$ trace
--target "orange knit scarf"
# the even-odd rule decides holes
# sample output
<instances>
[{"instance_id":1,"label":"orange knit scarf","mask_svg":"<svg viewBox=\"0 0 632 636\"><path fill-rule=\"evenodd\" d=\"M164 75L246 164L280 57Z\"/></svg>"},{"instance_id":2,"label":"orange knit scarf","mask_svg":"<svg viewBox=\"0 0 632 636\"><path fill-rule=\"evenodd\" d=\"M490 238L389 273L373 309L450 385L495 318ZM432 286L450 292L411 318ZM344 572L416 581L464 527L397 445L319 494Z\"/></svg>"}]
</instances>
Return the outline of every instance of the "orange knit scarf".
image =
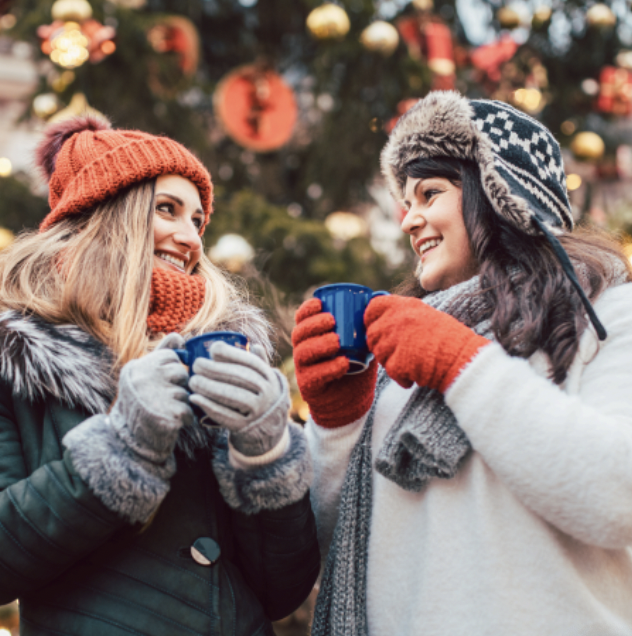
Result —
<instances>
[{"instance_id":1,"label":"orange knit scarf","mask_svg":"<svg viewBox=\"0 0 632 636\"><path fill-rule=\"evenodd\" d=\"M149 312L147 322L149 330L153 333L168 333L181 330L187 322L193 318L202 307L205 296L205 281L201 276L184 274L161 268L154 268L152 274Z\"/></svg>"}]
</instances>

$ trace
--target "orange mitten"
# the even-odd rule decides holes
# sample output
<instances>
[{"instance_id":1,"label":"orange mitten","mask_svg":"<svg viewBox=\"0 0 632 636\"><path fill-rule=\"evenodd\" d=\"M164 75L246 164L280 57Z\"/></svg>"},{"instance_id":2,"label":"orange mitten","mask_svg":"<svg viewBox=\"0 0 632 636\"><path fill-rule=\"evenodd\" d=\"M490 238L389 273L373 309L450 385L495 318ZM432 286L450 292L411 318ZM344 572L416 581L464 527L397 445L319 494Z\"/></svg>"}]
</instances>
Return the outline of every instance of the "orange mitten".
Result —
<instances>
[{"instance_id":1,"label":"orange mitten","mask_svg":"<svg viewBox=\"0 0 632 636\"><path fill-rule=\"evenodd\" d=\"M416 384L445 392L465 366L471 361L481 348L491 342L451 316L435 309L416 298L392 295L374 298L368 305L364 319L367 330L367 342L370 350L391 378L406 388Z\"/></svg>"},{"instance_id":2,"label":"orange mitten","mask_svg":"<svg viewBox=\"0 0 632 636\"><path fill-rule=\"evenodd\" d=\"M346 425L358 419L368 411L372 405L377 375L377 364L374 359L364 372L354 375L346 375L349 368L349 360L341 355L336 355L340 347L338 335L333 332L335 320L331 313L323 312L320 299L314 298L303 303L296 313L295 319L297 324L292 333L296 377L301 394L309 406L312 417L318 425L328 428L334 428Z\"/></svg>"}]
</instances>

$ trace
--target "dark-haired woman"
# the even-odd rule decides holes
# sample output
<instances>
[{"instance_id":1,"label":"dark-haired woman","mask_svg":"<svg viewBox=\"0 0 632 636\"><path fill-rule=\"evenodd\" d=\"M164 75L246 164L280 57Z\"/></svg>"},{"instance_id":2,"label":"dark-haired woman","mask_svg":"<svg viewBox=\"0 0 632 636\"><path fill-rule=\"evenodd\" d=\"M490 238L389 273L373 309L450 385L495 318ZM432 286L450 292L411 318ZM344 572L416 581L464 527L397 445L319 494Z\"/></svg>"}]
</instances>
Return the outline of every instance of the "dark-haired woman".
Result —
<instances>
[{"instance_id":1,"label":"dark-haired woman","mask_svg":"<svg viewBox=\"0 0 632 636\"><path fill-rule=\"evenodd\" d=\"M632 290L629 264L615 243L594 234L574 232L560 149L543 125L501 102L469 101L456 93L432 93L401 118L382 154L382 168L391 189L408 211L402 223L419 261L414 276L395 296L374 298L366 310L367 341L376 359L365 373L347 376L348 361L339 355L333 319L314 298L300 307L293 336L298 383L312 413L306 428L317 471L312 495L322 548L328 552L314 619L313 635L367 634L501 636L620 636L632 634Z\"/></svg>"}]
</instances>

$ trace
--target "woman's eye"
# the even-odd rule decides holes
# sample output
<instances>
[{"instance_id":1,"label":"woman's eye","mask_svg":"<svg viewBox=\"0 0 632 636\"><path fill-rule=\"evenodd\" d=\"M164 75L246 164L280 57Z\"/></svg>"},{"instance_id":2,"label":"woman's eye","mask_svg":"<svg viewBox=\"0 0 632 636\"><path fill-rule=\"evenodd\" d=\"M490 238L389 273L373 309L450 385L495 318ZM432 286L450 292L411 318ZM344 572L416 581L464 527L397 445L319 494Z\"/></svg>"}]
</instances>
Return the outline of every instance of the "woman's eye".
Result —
<instances>
[{"instance_id":1,"label":"woman's eye","mask_svg":"<svg viewBox=\"0 0 632 636\"><path fill-rule=\"evenodd\" d=\"M201 229L203 225L203 219L200 217L195 217L193 220L193 222L197 229Z\"/></svg>"},{"instance_id":2,"label":"woman's eye","mask_svg":"<svg viewBox=\"0 0 632 636\"><path fill-rule=\"evenodd\" d=\"M440 191L435 189L430 189L425 191L424 192L424 198L428 201L434 197L435 195L440 193Z\"/></svg>"},{"instance_id":3,"label":"woman's eye","mask_svg":"<svg viewBox=\"0 0 632 636\"><path fill-rule=\"evenodd\" d=\"M168 214L173 214L174 212L174 207L172 204L168 203L161 203L156 206L157 211L165 212Z\"/></svg>"}]
</instances>

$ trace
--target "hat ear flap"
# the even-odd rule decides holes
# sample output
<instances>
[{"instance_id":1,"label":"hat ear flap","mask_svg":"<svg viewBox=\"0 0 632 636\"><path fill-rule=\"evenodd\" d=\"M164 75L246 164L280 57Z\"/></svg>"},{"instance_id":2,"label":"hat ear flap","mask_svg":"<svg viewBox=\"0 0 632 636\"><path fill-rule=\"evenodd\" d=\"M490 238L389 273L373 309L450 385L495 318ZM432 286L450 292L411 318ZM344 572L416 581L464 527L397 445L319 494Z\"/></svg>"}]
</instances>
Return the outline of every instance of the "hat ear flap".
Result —
<instances>
[{"instance_id":1,"label":"hat ear flap","mask_svg":"<svg viewBox=\"0 0 632 636\"><path fill-rule=\"evenodd\" d=\"M85 115L61 121L55 124L48 126L44 132L44 137L36 149L36 163L49 181L55 169L56 161L57 156L65 142L75 134L86 131L92 131L107 130L111 128L111 123L104 118L98 118L93 116Z\"/></svg>"}]
</instances>

